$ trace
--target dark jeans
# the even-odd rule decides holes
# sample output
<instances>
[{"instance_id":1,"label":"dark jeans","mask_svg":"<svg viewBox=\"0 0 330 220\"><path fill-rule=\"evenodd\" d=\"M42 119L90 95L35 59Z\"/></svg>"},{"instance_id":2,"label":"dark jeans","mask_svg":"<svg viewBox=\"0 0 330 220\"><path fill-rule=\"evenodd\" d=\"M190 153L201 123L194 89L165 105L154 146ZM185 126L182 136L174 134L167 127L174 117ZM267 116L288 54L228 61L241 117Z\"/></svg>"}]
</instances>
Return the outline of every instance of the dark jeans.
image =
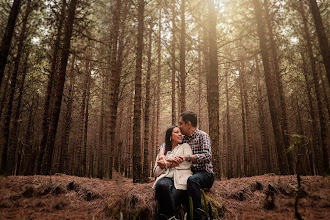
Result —
<instances>
[{"instance_id":1,"label":"dark jeans","mask_svg":"<svg viewBox=\"0 0 330 220\"><path fill-rule=\"evenodd\" d=\"M156 219L166 219L171 217L175 215L175 213L176 207L182 204L187 203L188 199L187 192L186 190L178 190L174 187L174 183L172 179L164 177L157 182L156 187L156 197L158 201L159 206L158 215ZM163 218L160 216L164 215L168 218Z\"/></svg>"},{"instance_id":2,"label":"dark jeans","mask_svg":"<svg viewBox=\"0 0 330 220\"><path fill-rule=\"evenodd\" d=\"M214 175L206 171L196 171L198 172L194 172L194 174L188 178L187 185L187 189L188 195L192 197L194 211L193 212L193 219L202 219L202 212L196 209L201 208L202 208L201 201L201 192L200 190L204 188L211 188L213 184L214 180ZM189 214L191 212L188 212L188 219L190 219Z\"/></svg>"}]
</instances>

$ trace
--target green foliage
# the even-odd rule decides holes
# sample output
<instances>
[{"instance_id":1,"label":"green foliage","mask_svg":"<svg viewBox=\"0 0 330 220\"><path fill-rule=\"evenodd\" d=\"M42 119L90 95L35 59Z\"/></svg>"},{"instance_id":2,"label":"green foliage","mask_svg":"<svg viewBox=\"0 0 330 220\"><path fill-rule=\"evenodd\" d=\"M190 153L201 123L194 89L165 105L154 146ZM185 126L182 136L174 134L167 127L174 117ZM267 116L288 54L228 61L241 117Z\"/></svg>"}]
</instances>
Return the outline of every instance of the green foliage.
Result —
<instances>
[{"instance_id":1,"label":"green foliage","mask_svg":"<svg viewBox=\"0 0 330 220\"><path fill-rule=\"evenodd\" d=\"M133 220L136 220L141 211L141 209L139 209L134 216Z\"/></svg>"},{"instance_id":2,"label":"green foliage","mask_svg":"<svg viewBox=\"0 0 330 220\"><path fill-rule=\"evenodd\" d=\"M190 212L190 216L191 220L193 220L193 203L192 198L193 197L189 196L189 202Z\"/></svg>"},{"instance_id":3,"label":"green foliage","mask_svg":"<svg viewBox=\"0 0 330 220\"><path fill-rule=\"evenodd\" d=\"M290 146L290 147L286 149L286 153L288 153L292 151L297 147L300 145L301 141L304 137L303 135L297 134L292 134L290 135L293 140L293 144L291 145Z\"/></svg>"},{"instance_id":4,"label":"green foliage","mask_svg":"<svg viewBox=\"0 0 330 220\"><path fill-rule=\"evenodd\" d=\"M201 189L201 193L203 198L204 203L204 207L205 213L209 214L207 213L209 213L208 206L208 201L207 201L205 193L203 189Z\"/></svg>"}]
</instances>

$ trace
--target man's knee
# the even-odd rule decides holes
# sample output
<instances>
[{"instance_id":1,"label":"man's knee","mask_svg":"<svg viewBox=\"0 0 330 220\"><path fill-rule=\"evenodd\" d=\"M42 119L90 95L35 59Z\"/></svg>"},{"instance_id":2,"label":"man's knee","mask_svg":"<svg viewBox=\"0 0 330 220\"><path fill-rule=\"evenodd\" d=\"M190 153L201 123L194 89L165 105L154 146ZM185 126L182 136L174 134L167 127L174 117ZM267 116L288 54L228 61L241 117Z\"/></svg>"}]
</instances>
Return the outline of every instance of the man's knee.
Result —
<instances>
[{"instance_id":1,"label":"man's knee","mask_svg":"<svg viewBox=\"0 0 330 220\"><path fill-rule=\"evenodd\" d=\"M156 188L155 186L156 191L161 191L168 190L169 192L170 188L170 185L166 180L162 179L160 179L156 184Z\"/></svg>"},{"instance_id":2,"label":"man's knee","mask_svg":"<svg viewBox=\"0 0 330 220\"><path fill-rule=\"evenodd\" d=\"M192 176L189 177L187 181L187 184L188 186L193 185L200 185L199 180L199 179L192 175Z\"/></svg>"}]
</instances>

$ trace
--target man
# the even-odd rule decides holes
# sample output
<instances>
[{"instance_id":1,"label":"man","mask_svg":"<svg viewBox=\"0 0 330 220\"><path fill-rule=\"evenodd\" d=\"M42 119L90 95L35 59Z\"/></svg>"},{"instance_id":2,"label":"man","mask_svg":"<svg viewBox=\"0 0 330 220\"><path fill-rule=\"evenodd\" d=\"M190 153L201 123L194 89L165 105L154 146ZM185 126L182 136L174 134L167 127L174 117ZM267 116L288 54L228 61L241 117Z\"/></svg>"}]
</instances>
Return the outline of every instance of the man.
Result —
<instances>
[{"instance_id":1,"label":"man","mask_svg":"<svg viewBox=\"0 0 330 220\"><path fill-rule=\"evenodd\" d=\"M192 150L193 155L186 155L174 158L172 163L174 167L175 166L180 163L184 161L193 162L191 167L193 175L188 178L187 183L187 189L188 195L192 197L193 205L193 219L201 219L202 217L201 205L201 193L200 189L207 188L211 188L214 181L213 166L211 161L212 157L211 147L211 143L209 135L205 132L197 129L197 116L194 112L190 111L186 111L181 113L179 117L179 127L183 135L183 143L188 143ZM165 148L165 144L160 146L160 150L159 157L162 158L164 154Z\"/></svg>"}]
</instances>

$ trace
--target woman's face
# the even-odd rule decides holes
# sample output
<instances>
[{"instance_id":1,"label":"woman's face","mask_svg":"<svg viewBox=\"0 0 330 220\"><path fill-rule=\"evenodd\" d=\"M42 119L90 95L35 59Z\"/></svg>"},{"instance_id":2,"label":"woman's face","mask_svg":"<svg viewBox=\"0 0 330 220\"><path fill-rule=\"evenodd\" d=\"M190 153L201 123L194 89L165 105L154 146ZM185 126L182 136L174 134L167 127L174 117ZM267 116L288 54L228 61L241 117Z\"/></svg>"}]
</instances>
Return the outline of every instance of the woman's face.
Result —
<instances>
[{"instance_id":1,"label":"woman's face","mask_svg":"<svg viewBox=\"0 0 330 220\"><path fill-rule=\"evenodd\" d=\"M182 143L182 135L181 130L177 127L175 127L172 132L171 141L173 143L178 143L176 144Z\"/></svg>"}]
</instances>

